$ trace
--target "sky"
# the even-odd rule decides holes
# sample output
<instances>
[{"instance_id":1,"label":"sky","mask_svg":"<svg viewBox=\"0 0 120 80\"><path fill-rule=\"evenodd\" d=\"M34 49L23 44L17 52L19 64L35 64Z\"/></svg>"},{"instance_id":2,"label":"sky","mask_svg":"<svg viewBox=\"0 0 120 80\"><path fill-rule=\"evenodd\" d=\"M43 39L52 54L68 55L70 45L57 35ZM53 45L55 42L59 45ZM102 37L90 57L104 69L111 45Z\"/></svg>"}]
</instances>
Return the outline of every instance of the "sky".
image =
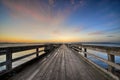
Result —
<instances>
[{"instance_id":1,"label":"sky","mask_svg":"<svg viewBox=\"0 0 120 80\"><path fill-rule=\"evenodd\" d=\"M0 42L120 42L120 0L0 0Z\"/></svg>"}]
</instances>

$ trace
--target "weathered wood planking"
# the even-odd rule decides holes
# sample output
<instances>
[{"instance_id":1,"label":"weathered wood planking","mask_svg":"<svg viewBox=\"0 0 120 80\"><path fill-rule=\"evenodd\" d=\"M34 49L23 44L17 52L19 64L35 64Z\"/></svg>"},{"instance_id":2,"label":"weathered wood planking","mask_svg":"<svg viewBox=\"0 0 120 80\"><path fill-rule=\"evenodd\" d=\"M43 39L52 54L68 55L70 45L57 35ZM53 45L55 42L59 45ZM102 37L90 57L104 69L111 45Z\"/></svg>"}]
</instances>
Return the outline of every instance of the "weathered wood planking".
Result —
<instances>
[{"instance_id":1,"label":"weathered wood planking","mask_svg":"<svg viewBox=\"0 0 120 80\"><path fill-rule=\"evenodd\" d=\"M44 60L39 61L39 63L35 63L30 66L25 68L24 70L10 78L9 80L114 80L109 76L107 76L103 73L99 71L95 68L91 66L81 58L78 56L68 48L64 45L63 44L60 48L48 56L43 59Z\"/></svg>"}]
</instances>

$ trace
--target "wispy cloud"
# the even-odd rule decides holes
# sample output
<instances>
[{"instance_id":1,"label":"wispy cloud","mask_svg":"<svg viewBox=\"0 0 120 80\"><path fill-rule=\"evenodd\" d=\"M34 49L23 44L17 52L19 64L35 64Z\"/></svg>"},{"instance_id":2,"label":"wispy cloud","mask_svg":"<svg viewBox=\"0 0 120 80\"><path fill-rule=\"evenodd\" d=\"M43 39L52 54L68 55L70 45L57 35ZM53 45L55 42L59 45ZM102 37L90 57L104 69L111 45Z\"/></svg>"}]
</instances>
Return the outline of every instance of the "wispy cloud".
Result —
<instances>
[{"instance_id":1,"label":"wispy cloud","mask_svg":"<svg viewBox=\"0 0 120 80\"><path fill-rule=\"evenodd\" d=\"M114 34L119 33L120 29L120 26L117 27L111 28L110 28L102 30L94 31L87 34L92 35L101 35L112 34L116 33Z\"/></svg>"},{"instance_id":2,"label":"wispy cloud","mask_svg":"<svg viewBox=\"0 0 120 80\"><path fill-rule=\"evenodd\" d=\"M77 39L88 40L88 37L91 41L93 36L93 38L97 37L94 35L103 35L99 37L103 37L108 38L110 37L112 38L112 37L120 32L120 28L119 23L120 21L119 16L119 12L117 9L113 10L112 9L113 6L109 5L108 0L100 0L99 2L97 1L92 2L88 0L31 0L1 0L2 3L0 5L2 4L1 8L4 10L2 11L4 16L0 20L4 22L2 26L2 28L0 28L0 33L5 34L6 37L16 36L23 37L29 39L48 39L58 39L62 38L67 39ZM79 24L83 24L84 26L79 25ZM112 4L111 0L110 3L111 4ZM101 2L100 3L100 4L97 3ZM118 6L116 5L115 5L116 7ZM111 35L109 36L106 35Z\"/></svg>"},{"instance_id":3,"label":"wispy cloud","mask_svg":"<svg viewBox=\"0 0 120 80\"><path fill-rule=\"evenodd\" d=\"M70 0L72 5L74 5L75 1L74 3L74 0Z\"/></svg>"},{"instance_id":4,"label":"wispy cloud","mask_svg":"<svg viewBox=\"0 0 120 80\"><path fill-rule=\"evenodd\" d=\"M73 6L75 7L73 7L69 5L68 6L66 5L63 9L59 8L56 6L54 6L58 9L56 10L54 10L56 9L51 6L56 5L54 4L58 2L55 0L48 0L48 4L43 1L45 0L36 1L36 0L32 2L31 2L27 0L26 1L20 0L22 1L14 0L13 1L7 0L3 0L4 5L8 7L10 10L11 16L14 17L15 17L15 16L19 18L22 17L26 18L27 17L31 18L38 21L39 22L53 26L53 24L56 25L58 25L62 23L69 15L70 14L73 12L74 8L76 9L80 6L77 6L82 4L80 2L79 4L77 3ZM74 0L71 0L72 4L74 3Z\"/></svg>"},{"instance_id":5,"label":"wispy cloud","mask_svg":"<svg viewBox=\"0 0 120 80\"><path fill-rule=\"evenodd\" d=\"M115 37L111 35L107 36L105 37Z\"/></svg>"},{"instance_id":6,"label":"wispy cloud","mask_svg":"<svg viewBox=\"0 0 120 80\"><path fill-rule=\"evenodd\" d=\"M73 0L71 1L72 5L74 4L73 8L75 12L77 10L80 8L81 8L86 5L86 4L85 0L77 0L76 4L75 1L75 0Z\"/></svg>"},{"instance_id":7,"label":"wispy cloud","mask_svg":"<svg viewBox=\"0 0 120 80\"><path fill-rule=\"evenodd\" d=\"M51 35L54 36L58 36L62 35L62 32L59 30L56 30L52 31Z\"/></svg>"},{"instance_id":8,"label":"wispy cloud","mask_svg":"<svg viewBox=\"0 0 120 80\"><path fill-rule=\"evenodd\" d=\"M103 31L97 31L89 33L89 35L100 35L104 34Z\"/></svg>"},{"instance_id":9,"label":"wispy cloud","mask_svg":"<svg viewBox=\"0 0 120 80\"><path fill-rule=\"evenodd\" d=\"M75 4L74 5L73 7L70 3L69 5L65 4L63 6L65 7L61 9L62 8L58 8L62 6L63 5L59 6L55 5L53 9L53 5L58 4L59 4L59 1L55 0L48 0L48 3L47 3L43 0L36 0L32 2L31 2L28 0L25 1L21 0L22 1L15 0L9 1L11 0L3 0L4 5L9 9L10 14L12 18L22 19L24 20L26 18L34 20L37 22L42 23L40 24L44 24L44 26L55 27L57 27L63 23L66 19L74 10L74 8L76 9L80 6L77 6L82 4L82 0L79 1L79 3L75 3L75 2L75 0L71 0L72 4L74 2ZM56 9L57 7L57 11Z\"/></svg>"},{"instance_id":10,"label":"wispy cloud","mask_svg":"<svg viewBox=\"0 0 120 80\"><path fill-rule=\"evenodd\" d=\"M82 26L78 26L80 27L76 27L72 29L74 33L80 33L86 29Z\"/></svg>"},{"instance_id":11,"label":"wispy cloud","mask_svg":"<svg viewBox=\"0 0 120 80\"><path fill-rule=\"evenodd\" d=\"M49 0L49 4L50 6L54 6L56 0Z\"/></svg>"},{"instance_id":12,"label":"wispy cloud","mask_svg":"<svg viewBox=\"0 0 120 80\"><path fill-rule=\"evenodd\" d=\"M38 3L37 1L32 3L31 3L28 1L24 2L26 1L21 1L17 2L19 1L13 1L5 0L3 1L6 6L10 9L11 14L15 14L19 16L28 16L32 18L41 22L48 23L52 22L53 21L54 23L54 18L52 18L52 16L50 15L52 15L50 10L48 6L49 5L44 4L46 3L40 2Z\"/></svg>"}]
</instances>

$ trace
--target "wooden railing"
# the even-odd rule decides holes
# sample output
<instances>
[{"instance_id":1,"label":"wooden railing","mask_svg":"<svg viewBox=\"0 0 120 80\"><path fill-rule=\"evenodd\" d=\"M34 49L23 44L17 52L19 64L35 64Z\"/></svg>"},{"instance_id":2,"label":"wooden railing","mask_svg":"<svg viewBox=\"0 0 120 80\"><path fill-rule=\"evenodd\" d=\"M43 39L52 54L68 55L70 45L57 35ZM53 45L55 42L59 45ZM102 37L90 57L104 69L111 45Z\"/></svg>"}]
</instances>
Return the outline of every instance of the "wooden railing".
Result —
<instances>
[{"instance_id":1,"label":"wooden railing","mask_svg":"<svg viewBox=\"0 0 120 80\"><path fill-rule=\"evenodd\" d=\"M36 58L39 58L39 53L43 51L46 53L49 53L60 46L60 44L45 44L43 45L39 45L27 46L23 46L9 47L4 47L0 48L0 56L5 55L6 55L6 61L2 62L0 62L0 67L5 66L6 66L6 70L2 71L0 74L0 75L4 73L4 72L8 72L12 70L13 68L12 67L12 63L16 61L18 61L22 59L26 58L33 55L36 55ZM33 50L31 49L36 49L35 52L28 54L26 54L26 55L15 58L14 59L12 58L14 53L21 52L22 51ZM39 48L44 48L41 50L39 50Z\"/></svg>"},{"instance_id":2,"label":"wooden railing","mask_svg":"<svg viewBox=\"0 0 120 80\"><path fill-rule=\"evenodd\" d=\"M83 57L91 62L96 66L98 67L105 72L109 73L110 75L114 74L115 69L120 70L120 65L115 63L115 56L120 56L120 47L116 47L104 46L88 45L76 44L68 44L67 46L77 52L82 53L80 52L84 53L84 56ZM105 69L95 64L90 60L86 57L89 55L92 56L97 59L107 64L108 64L108 70ZM87 49L90 49L102 52L104 52L106 55L107 53L108 59L109 60L105 59L104 59L94 54L87 51Z\"/></svg>"}]
</instances>

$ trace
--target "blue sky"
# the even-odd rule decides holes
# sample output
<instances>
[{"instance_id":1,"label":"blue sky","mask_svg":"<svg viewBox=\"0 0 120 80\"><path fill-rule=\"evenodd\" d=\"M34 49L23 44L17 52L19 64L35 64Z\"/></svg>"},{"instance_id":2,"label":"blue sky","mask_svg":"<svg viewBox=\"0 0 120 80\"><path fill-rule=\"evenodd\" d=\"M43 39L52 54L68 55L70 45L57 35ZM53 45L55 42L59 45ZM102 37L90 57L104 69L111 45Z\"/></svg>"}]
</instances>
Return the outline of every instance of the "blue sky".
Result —
<instances>
[{"instance_id":1,"label":"blue sky","mask_svg":"<svg viewBox=\"0 0 120 80\"><path fill-rule=\"evenodd\" d=\"M0 42L120 42L120 0L1 0L0 3Z\"/></svg>"}]
</instances>

